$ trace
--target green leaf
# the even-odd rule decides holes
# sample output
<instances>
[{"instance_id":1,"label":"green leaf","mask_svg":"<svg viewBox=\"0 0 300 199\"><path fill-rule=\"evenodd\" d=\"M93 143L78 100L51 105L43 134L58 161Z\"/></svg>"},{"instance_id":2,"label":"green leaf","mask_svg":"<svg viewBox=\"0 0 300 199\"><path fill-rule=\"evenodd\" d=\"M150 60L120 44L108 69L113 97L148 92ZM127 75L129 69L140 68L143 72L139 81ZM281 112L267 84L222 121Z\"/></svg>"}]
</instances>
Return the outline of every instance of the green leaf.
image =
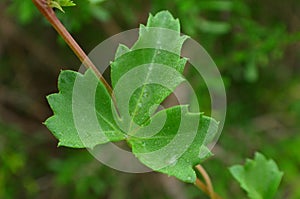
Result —
<instances>
[{"instance_id":1,"label":"green leaf","mask_svg":"<svg viewBox=\"0 0 300 199\"><path fill-rule=\"evenodd\" d=\"M71 0L50 0L49 2L49 6L53 8L56 8L63 12L65 11L61 8L64 7L75 6L76 4Z\"/></svg>"},{"instance_id":2,"label":"green leaf","mask_svg":"<svg viewBox=\"0 0 300 199\"><path fill-rule=\"evenodd\" d=\"M180 35L180 27L179 20L174 18L168 11L162 11L154 16L150 15L146 27L142 25L140 26L139 37L137 41L131 49L121 44L117 50L115 61L112 64L111 75L113 88L118 82L123 75L128 73L129 71L142 65L146 65L145 72L147 75L144 80L139 82L140 86L133 94L130 100L129 112L130 112L131 119L130 123L137 123L139 126L147 121L159 105L184 79L179 75L173 79L169 78L168 88L157 84L149 84L151 81L151 77L157 75L151 66L156 65L167 66L181 73L182 73L187 60L180 57L180 53L183 42L188 38ZM123 100L116 96L118 107L123 106ZM162 73L169 69L161 67ZM129 125L134 129L134 125Z\"/></svg>"},{"instance_id":3,"label":"green leaf","mask_svg":"<svg viewBox=\"0 0 300 199\"><path fill-rule=\"evenodd\" d=\"M283 172L279 171L278 167L273 160L267 160L261 153L256 153L254 160L247 159L247 160L244 166L240 165L237 165L230 167L230 171L234 178L239 182L241 186L248 194L251 199L272 199L275 195L283 175Z\"/></svg>"},{"instance_id":4,"label":"green leaf","mask_svg":"<svg viewBox=\"0 0 300 199\"><path fill-rule=\"evenodd\" d=\"M45 124L47 127L59 141L59 146L66 146L76 148L83 148L85 147L92 148L96 145L106 143L110 141L115 141L124 140L125 136L117 126L113 116L113 110L111 108L111 99L105 87L91 70L87 70L84 75L73 71L65 70L67 71L62 71L59 77L58 82L59 93L49 95L47 99L54 113L54 115L46 120ZM97 121L91 121L94 113L97 117ZM84 117L80 118L81 117L84 112Z\"/></svg>"},{"instance_id":5,"label":"green leaf","mask_svg":"<svg viewBox=\"0 0 300 199\"><path fill-rule=\"evenodd\" d=\"M218 123L214 120L199 113L190 113L188 110L188 106L177 106L161 111L152 118L155 124L151 127L145 127L140 129L133 135L129 138L129 142L132 146L133 152L140 161L154 170L176 177L185 182L194 183L196 179L196 174L193 168L196 165L200 163L210 155L203 146L208 135L217 131ZM166 120L161 130L153 136L153 131L158 125L159 121L164 121L166 115Z\"/></svg>"},{"instance_id":6,"label":"green leaf","mask_svg":"<svg viewBox=\"0 0 300 199\"><path fill-rule=\"evenodd\" d=\"M98 144L102 144L112 141L126 140L132 148L133 152L140 161L152 169L175 177L186 182L194 183L196 179L196 174L193 167L212 154L206 146L211 136L216 133L218 124L215 120L200 113L190 113L187 105L175 106L171 108L162 110L157 112L158 105L181 83L186 80L182 75L186 59L179 56L183 42L187 37L180 35L179 21L166 11L162 11L154 16L150 15L147 26L140 26L140 36L131 49L121 44L116 52L115 60L112 64L111 77L114 90L115 104L103 84L91 70L87 70L84 75L71 71L62 71L58 80L59 93L48 96L48 101L54 113L45 123L46 125L59 140L59 146L66 146L78 148L93 147Z\"/></svg>"}]
</instances>

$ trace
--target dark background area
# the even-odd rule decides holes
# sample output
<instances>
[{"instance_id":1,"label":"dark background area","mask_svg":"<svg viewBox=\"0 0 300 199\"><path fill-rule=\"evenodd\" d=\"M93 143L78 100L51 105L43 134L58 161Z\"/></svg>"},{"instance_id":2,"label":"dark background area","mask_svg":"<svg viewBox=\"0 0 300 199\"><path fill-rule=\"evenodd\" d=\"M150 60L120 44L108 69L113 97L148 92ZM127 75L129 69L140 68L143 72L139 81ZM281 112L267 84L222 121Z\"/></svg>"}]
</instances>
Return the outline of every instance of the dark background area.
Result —
<instances>
[{"instance_id":1,"label":"dark background area","mask_svg":"<svg viewBox=\"0 0 300 199\"><path fill-rule=\"evenodd\" d=\"M228 171L230 165L243 163L247 157L253 157L254 151L260 151L277 162L284 175L277 198L300 199L300 193L300 138L299 134L300 124L300 2L296 0L281 1L275 0L218 1L178 0L170 1L164 0L144 1L132 0L75 0L77 7L65 8L65 14L57 11L59 17L87 53L102 41L111 36L124 30L135 28L141 23L145 24L149 14L162 10L168 10L181 21L183 33L189 35L202 44L215 61L223 77L227 92L228 102L226 121L222 135L213 150L214 156L202 164L211 176L216 192L225 198L246 198L246 194L241 190ZM57 91L57 78L61 69L79 70L80 62L53 29L38 12L30 0L1 0L0 5L0 199L17 198L96 198L119 199L135 198L176 199L188 199L205 198L204 194L191 184L185 184L174 179L158 173L130 174L119 172L100 164L85 150L56 147L57 141L42 123L52 114L45 97L49 94ZM206 87L192 70L187 70L185 75L193 82L195 90L200 93ZM209 104L209 99L203 99L203 104Z\"/></svg>"}]
</instances>

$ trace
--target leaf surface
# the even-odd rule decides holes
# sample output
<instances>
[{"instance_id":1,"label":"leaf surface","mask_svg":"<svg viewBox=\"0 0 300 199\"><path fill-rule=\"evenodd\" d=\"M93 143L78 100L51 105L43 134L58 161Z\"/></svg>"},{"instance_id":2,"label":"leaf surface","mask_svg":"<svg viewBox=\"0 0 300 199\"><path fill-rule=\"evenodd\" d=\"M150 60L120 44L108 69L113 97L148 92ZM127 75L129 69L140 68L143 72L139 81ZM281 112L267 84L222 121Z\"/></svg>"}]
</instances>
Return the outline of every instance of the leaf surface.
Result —
<instances>
[{"instance_id":1,"label":"leaf surface","mask_svg":"<svg viewBox=\"0 0 300 199\"><path fill-rule=\"evenodd\" d=\"M230 171L233 176L239 182L241 186L248 194L251 199L273 199L277 190L283 175L283 172L281 172L276 164L273 160L267 160L261 153L256 153L254 160L247 159L247 160L244 166L240 165L237 165L230 167Z\"/></svg>"},{"instance_id":2,"label":"leaf surface","mask_svg":"<svg viewBox=\"0 0 300 199\"><path fill-rule=\"evenodd\" d=\"M168 11L162 11L154 16L150 15L146 26L142 25L140 26L139 37L137 41L131 49L121 44L117 50L115 61L112 64L111 75L113 88L115 88L117 83L122 84L123 82L118 80L128 74L129 71L141 66L144 66L144 70L147 75L140 81L138 86L129 100L130 123L136 123L140 125L146 122L154 112L158 106L184 79L177 75L177 77L171 78L168 79L168 87L158 84L150 84L152 75L157 75L157 71L152 70L153 66L160 65L160 69L162 73L169 70L168 67L174 69L180 73L182 73L187 60L180 57L181 46L187 37L180 35L180 27L179 20L174 18ZM116 96L118 107L122 107L128 101L121 99L122 95ZM137 127L134 125L129 126L129 131ZM139 78L136 76L131 76L127 78Z\"/></svg>"},{"instance_id":3,"label":"leaf surface","mask_svg":"<svg viewBox=\"0 0 300 199\"><path fill-rule=\"evenodd\" d=\"M216 132L218 124L215 120L199 113L190 113L188 110L188 106L184 106L177 106L161 111L152 118L154 125L150 124L155 127L149 127L147 126L138 130L129 140L132 147L133 152L141 162L154 170L176 177L183 181L191 183L195 182L196 178L196 174L193 167L198 164L212 154L207 153L204 143L207 135ZM157 131L158 126L162 120L164 123L163 127ZM158 132L154 134L154 136L152 132Z\"/></svg>"},{"instance_id":4,"label":"leaf surface","mask_svg":"<svg viewBox=\"0 0 300 199\"><path fill-rule=\"evenodd\" d=\"M111 99L104 85L98 80L96 76L91 70L87 70L84 75L73 71L65 70L67 71L62 71L59 77L58 82L59 93L52 94L47 97L48 102L53 110L54 115L46 120L45 124L47 127L59 141L59 146L64 146L76 148L83 148L85 147L92 148L96 145L106 143L110 141L116 141L123 140L125 137L116 124L113 115L111 103ZM91 120L96 117L95 121Z\"/></svg>"}]
</instances>

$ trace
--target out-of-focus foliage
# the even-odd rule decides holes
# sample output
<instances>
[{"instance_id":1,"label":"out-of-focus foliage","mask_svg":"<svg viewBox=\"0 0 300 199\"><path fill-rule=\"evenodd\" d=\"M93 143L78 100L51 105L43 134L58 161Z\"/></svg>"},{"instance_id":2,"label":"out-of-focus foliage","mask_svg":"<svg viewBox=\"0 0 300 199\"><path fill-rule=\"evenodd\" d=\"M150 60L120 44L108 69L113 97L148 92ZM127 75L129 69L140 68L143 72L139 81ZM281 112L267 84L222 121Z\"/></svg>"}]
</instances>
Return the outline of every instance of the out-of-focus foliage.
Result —
<instances>
[{"instance_id":1,"label":"out-of-focus foliage","mask_svg":"<svg viewBox=\"0 0 300 199\"><path fill-rule=\"evenodd\" d=\"M30 1L23 1L17 0L19 1L13 1L9 6L6 11L10 14L14 16L21 24L27 24L33 20L34 18L38 16L38 12L36 8L34 7L32 2ZM15 15L15 13L18 13L18 15Z\"/></svg>"},{"instance_id":2,"label":"out-of-focus foliage","mask_svg":"<svg viewBox=\"0 0 300 199\"><path fill-rule=\"evenodd\" d=\"M112 173L107 172L107 168L102 166L84 151L78 151L75 153L71 150L66 158L59 158L53 156L43 149L43 143L48 142L38 134L29 136L24 135L21 131L1 123L0 126L0 151L0 198L10 199L15 198L36 198L37 196L47 198L60 198L65 195L70 198L82 198L88 194L91 198L97 198L105 195L108 190L113 184L115 180ZM37 142L29 142L32 138Z\"/></svg>"},{"instance_id":3,"label":"out-of-focus foliage","mask_svg":"<svg viewBox=\"0 0 300 199\"><path fill-rule=\"evenodd\" d=\"M140 177L129 174L118 173L110 168L100 164L87 151L71 150L64 148L57 153L52 151L58 148L52 148L56 145L46 146L48 141L43 137L44 133L35 132L31 132L30 136L19 130L11 126L5 125L1 121L0 126L0 185L0 198L6 199L27 198L70 198L78 199L86 197L91 198L112 198L116 199L139 198L156 198L161 199L165 198L164 190L159 186L155 185L151 186L148 185L149 181L155 182L158 179L150 176ZM132 197L132 190L136 191Z\"/></svg>"},{"instance_id":4,"label":"out-of-focus foliage","mask_svg":"<svg viewBox=\"0 0 300 199\"><path fill-rule=\"evenodd\" d=\"M18 190L22 187L23 191L19 191L25 193L29 196L36 192L36 186L34 180L30 176L30 171L27 175L26 166L28 157L27 156L26 151L24 151L25 146L22 144L22 140L18 137L18 132L11 128L0 123L0 128L1 133L0 138L0 152L1 150L0 159L0 198L16 198L21 196ZM19 179L20 176L23 176L22 180Z\"/></svg>"},{"instance_id":5,"label":"out-of-focus foliage","mask_svg":"<svg viewBox=\"0 0 300 199\"><path fill-rule=\"evenodd\" d=\"M245 165L235 165L229 168L231 173L234 177L240 184L243 189L247 192L250 199L270 199L274 198L282 178L283 174L278 168L278 167L274 161L269 159L269 160L261 154L257 152L253 160L251 159L247 159Z\"/></svg>"},{"instance_id":6,"label":"out-of-focus foliage","mask_svg":"<svg viewBox=\"0 0 300 199\"><path fill-rule=\"evenodd\" d=\"M202 44L216 62L222 74L227 90L228 102L226 122L223 132L218 143L214 148L215 157L206 161L203 165L211 175L216 191L225 198L245 198L246 194L240 189L227 170L230 165L243 163L245 158L253 156L254 151L260 151L276 161L280 169L285 173L277 198L300 199L300 168L299 136L300 106L300 45L300 2L296 0L283 2L278 0L215 1L177 0L173 1L161 0L150 1L128 0L119 1L115 0L74 0L77 6L65 9L65 14L57 12L59 17L85 49L91 49L104 39L123 30L134 28L140 23L145 23L149 12L155 13L160 10L168 10L182 21L182 32L191 36ZM2 121L0 131L0 198L98 198L175 198L183 194L185 198L191 199L203 197L202 193L194 187L181 184L168 184L156 176L148 175L123 174L99 165L86 152L55 148L55 141L40 123L51 114L43 97L55 90L57 76L61 67L76 69L79 64L66 46L57 45L57 36L34 7L31 1L18 0L14 1L5 0L0 2L0 15L4 15L0 20L0 117ZM195 74L195 70L189 65L186 75L199 95L201 110L209 113L210 103L209 96L200 75ZM32 122L36 131L31 131ZM10 126L18 126L19 130ZM174 195L173 190L179 190ZM5 121L11 125L4 125ZM174 182L168 178L167 182Z\"/></svg>"}]
</instances>

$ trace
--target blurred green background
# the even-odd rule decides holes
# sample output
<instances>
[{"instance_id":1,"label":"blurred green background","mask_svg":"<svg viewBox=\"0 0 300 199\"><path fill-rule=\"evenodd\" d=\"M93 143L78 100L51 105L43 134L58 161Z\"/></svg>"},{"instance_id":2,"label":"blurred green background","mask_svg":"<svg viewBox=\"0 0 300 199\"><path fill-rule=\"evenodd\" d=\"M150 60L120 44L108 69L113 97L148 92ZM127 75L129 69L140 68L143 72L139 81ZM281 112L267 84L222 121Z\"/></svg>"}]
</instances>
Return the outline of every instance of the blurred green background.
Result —
<instances>
[{"instance_id":1,"label":"blurred green background","mask_svg":"<svg viewBox=\"0 0 300 199\"><path fill-rule=\"evenodd\" d=\"M149 14L166 9L181 20L182 31L201 43L212 57L219 68L226 86L228 101L228 108L226 121L222 135L213 150L215 156L206 161L203 165L210 174L217 193L225 198L246 198L246 195L230 175L227 168L232 165L243 163L247 157L253 157L254 151L260 151L277 162L284 175L277 198L300 199L300 193L300 76L300 1L296 0L281 1L277 0L233 0L229 1L175 0L171 1L163 0L144 1L132 0L75 0L77 7L65 8L66 13L56 13L87 53L107 37L128 29L137 28L139 23L145 23ZM21 198L40 198L55 199L59 198L148 199L186 199L207 198L203 193L192 185L183 183L159 173L129 174L113 170L97 162L87 151L56 147L57 141L41 123L52 114L44 96L57 91L56 82L61 69L79 69L80 63L62 40L38 12L30 0L0 0L0 195L0 199ZM192 70L186 70L186 76L194 83L194 89L200 93L205 87ZM203 99L203 104L208 104L210 99Z\"/></svg>"}]
</instances>

